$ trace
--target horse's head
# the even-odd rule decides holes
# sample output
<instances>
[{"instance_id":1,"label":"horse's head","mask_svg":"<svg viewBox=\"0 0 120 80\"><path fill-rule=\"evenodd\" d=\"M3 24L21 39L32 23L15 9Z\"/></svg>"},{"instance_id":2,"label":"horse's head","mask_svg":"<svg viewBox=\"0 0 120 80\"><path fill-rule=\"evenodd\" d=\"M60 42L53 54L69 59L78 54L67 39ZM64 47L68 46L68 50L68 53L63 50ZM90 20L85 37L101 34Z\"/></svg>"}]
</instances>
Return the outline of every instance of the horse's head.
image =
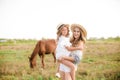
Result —
<instances>
[{"instance_id":1,"label":"horse's head","mask_svg":"<svg viewBox=\"0 0 120 80\"><path fill-rule=\"evenodd\" d=\"M36 66L36 62L30 57L28 57L29 59L30 64L30 68L34 68Z\"/></svg>"}]
</instances>

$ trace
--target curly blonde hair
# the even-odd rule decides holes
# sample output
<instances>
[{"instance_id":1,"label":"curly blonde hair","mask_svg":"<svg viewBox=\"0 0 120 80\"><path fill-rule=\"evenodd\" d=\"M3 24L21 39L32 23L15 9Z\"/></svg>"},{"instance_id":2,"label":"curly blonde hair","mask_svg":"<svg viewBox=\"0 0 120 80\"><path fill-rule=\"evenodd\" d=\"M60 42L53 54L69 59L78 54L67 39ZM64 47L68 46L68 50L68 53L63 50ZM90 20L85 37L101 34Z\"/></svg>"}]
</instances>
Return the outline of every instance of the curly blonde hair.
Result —
<instances>
[{"instance_id":1,"label":"curly blonde hair","mask_svg":"<svg viewBox=\"0 0 120 80\"><path fill-rule=\"evenodd\" d=\"M62 34L61 31L63 27L66 27L68 31L67 35L65 36L68 37L69 35L69 24L60 24L62 25L58 26L57 31L56 35L57 33L57 41L58 39Z\"/></svg>"},{"instance_id":2,"label":"curly blonde hair","mask_svg":"<svg viewBox=\"0 0 120 80\"><path fill-rule=\"evenodd\" d=\"M73 34L75 28L78 28L80 31L80 36L76 41L73 35L72 36L70 40L70 41L72 44L72 46L77 46L82 40L85 44L86 41L87 33L86 29L81 25L79 24L72 24L71 26L71 30Z\"/></svg>"}]
</instances>

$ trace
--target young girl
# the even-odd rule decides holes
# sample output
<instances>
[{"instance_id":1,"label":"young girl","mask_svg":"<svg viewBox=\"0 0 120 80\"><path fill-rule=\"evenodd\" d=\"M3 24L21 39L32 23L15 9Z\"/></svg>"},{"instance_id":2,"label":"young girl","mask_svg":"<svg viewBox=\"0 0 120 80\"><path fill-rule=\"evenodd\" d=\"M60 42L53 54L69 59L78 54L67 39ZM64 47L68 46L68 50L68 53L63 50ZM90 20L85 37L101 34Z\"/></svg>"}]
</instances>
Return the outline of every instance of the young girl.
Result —
<instances>
[{"instance_id":1,"label":"young girl","mask_svg":"<svg viewBox=\"0 0 120 80\"><path fill-rule=\"evenodd\" d=\"M58 26L58 28L57 28L57 48L56 48L56 58L59 63L59 60L62 60L60 59L62 56L69 56L70 55L70 51L67 50L64 46L70 46L71 44L69 39L69 25L68 24L62 24ZM58 71L60 70L61 76L62 77L62 80L66 80L64 79L64 72L70 72L70 68L60 63L60 65L58 69L60 69ZM58 75L58 72L57 75ZM63 71L65 71L63 72Z\"/></svg>"},{"instance_id":2,"label":"young girl","mask_svg":"<svg viewBox=\"0 0 120 80\"><path fill-rule=\"evenodd\" d=\"M72 33L73 35L70 41L72 44L72 46L71 47L67 46L65 46L68 51L72 51L71 52L69 57L65 56L61 57L61 58L60 62L65 65L69 67L70 67L71 71L70 73L72 80L75 80L75 69L73 65L73 64L77 66L82 58L82 52L84 48L84 45L86 41L87 32L86 31L81 25L77 24L72 24L71 27Z\"/></svg>"}]
</instances>

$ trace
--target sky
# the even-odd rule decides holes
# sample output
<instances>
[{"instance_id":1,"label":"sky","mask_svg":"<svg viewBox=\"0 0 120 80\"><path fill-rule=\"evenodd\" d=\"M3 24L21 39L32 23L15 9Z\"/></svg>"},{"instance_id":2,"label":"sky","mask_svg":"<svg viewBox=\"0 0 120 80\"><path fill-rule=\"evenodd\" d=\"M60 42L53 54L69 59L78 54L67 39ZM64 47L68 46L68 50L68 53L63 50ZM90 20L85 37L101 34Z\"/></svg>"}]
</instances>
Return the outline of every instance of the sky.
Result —
<instances>
[{"instance_id":1,"label":"sky","mask_svg":"<svg viewBox=\"0 0 120 80\"><path fill-rule=\"evenodd\" d=\"M0 38L19 39L32 39L51 38L56 38L57 26L58 24L63 23L71 24L75 23L80 24L87 30L88 34L87 38L91 38L94 37L99 38L104 37L104 38L120 36L120 29L119 31L120 23L120 0L0 0Z\"/></svg>"}]
</instances>

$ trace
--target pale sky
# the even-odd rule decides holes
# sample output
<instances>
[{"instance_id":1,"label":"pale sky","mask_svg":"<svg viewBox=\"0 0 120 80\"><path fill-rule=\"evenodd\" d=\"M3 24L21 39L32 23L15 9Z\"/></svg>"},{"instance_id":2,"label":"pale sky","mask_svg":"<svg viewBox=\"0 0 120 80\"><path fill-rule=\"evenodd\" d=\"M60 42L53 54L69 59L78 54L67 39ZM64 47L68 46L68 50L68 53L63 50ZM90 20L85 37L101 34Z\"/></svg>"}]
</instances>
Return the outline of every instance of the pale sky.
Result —
<instances>
[{"instance_id":1,"label":"pale sky","mask_svg":"<svg viewBox=\"0 0 120 80\"><path fill-rule=\"evenodd\" d=\"M56 38L56 28L59 23L69 23L67 24L77 23L83 25L86 29L88 33L88 38L93 37L98 37L96 38L105 37L113 37L120 36L120 28L119 30L120 24L120 0L0 0L0 38L20 39L41 39L42 37L49 38Z\"/></svg>"}]
</instances>

